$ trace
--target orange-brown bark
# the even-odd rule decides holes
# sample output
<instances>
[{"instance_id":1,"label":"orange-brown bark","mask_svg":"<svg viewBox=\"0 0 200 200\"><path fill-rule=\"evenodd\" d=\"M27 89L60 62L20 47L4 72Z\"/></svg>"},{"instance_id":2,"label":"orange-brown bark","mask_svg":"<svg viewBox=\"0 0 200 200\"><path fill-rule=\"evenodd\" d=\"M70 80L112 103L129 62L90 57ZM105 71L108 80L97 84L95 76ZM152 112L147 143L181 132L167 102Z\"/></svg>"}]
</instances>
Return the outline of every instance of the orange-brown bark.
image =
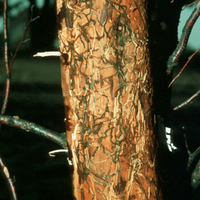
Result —
<instances>
[{"instance_id":1,"label":"orange-brown bark","mask_svg":"<svg viewBox=\"0 0 200 200\"><path fill-rule=\"evenodd\" d=\"M155 170L155 159L156 153L154 133L153 134L154 124L152 117L152 81L150 71L148 43L148 30L145 0L117 0L69 1L57 0L57 13L58 17L60 50L62 55L61 60L62 85L66 115L66 120L67 140L71 153L71 157L73 165L73 176L74 196L77 200L102 199L114 200L121 199L129 200L132 199L159 199L158 182Z\"/></svg>"}]
</instances>

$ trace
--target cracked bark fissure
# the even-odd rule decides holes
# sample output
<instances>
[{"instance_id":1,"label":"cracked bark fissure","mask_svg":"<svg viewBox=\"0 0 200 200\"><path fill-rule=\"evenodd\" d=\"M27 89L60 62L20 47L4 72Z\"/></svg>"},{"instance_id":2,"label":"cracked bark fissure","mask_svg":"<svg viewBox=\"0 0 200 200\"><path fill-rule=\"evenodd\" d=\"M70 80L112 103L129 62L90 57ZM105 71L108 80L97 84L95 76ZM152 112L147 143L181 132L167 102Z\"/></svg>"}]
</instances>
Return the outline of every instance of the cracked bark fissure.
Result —
<instances>
[{"instance_id":1,"label":"cracked bark fissure","mask_svg":"<svg viewBox=\"0 0 200 200\"><path fill-rule=\"evenodd\" d=\"M160 199L160 195L158 187L158 182L155 170L156 143L153 131L154 127L152 116L152 80L150 72L148 41L148 28L146 12L146 0L140 0L135 1L127 0L115 1L105 0L100 1L96 0L91 1L85 0L74 1L66 0L68 1L57 0L58 34L60 44L62 85L66 116L67 141L71 154L71 158L73 165L73 186L74 198L78 200L83 199L87 200L92 199L130 199Z\"/></svg>"}]
</instances>

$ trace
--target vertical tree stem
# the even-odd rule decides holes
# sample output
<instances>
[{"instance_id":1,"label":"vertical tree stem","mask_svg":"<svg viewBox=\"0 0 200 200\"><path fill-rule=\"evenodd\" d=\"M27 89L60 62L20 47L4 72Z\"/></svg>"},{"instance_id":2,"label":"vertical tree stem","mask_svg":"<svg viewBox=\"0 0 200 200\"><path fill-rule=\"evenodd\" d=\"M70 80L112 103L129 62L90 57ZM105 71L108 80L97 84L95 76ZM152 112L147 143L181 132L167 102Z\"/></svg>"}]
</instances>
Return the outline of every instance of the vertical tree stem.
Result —
<instances>
[{"instance_id":1,"label":"vertical tree stem","mask_svg":"<svg viewBox=\"0 0 200 200\"><path fill-rule=\"evenodd\" d=\"M65 106L66 120L67 138L74 170L73 175L74 197L78 200L102 199L113 200L145 199L154 200L159 199L158 181L155 170L156 142L154 135L154 126L152 110L152 83L148 44L147 4L147 0L125 0L119 1L115 0L73 1L67 1L57 0L58 29L61 57L62 86Z\"/></svg>"}]
</instances>

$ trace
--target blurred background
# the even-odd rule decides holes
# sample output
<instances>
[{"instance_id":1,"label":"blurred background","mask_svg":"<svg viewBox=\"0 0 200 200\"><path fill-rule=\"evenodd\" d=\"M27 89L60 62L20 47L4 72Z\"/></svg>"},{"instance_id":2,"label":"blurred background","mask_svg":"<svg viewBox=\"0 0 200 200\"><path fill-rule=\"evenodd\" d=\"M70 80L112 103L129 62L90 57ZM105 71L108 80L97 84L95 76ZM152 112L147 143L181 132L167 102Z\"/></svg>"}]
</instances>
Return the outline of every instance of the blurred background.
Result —
<instances>
[{"instance_id":1,"label":"blurred background","mask_svg":"<svg viewBox=\"0 0 200 200\"><path fill-rule=\"evenodd\" d=\"M12 74L11 93L6 114L19 117L39 124L43 126L61 133L65 131L64 118L64 110L60 79L60 65L58 57L37 58L32 56L36 53L43 51L57 51L59 46L57 36L55 4L55 0L8 0L8 26L10 54L13 55L20 42L24 32L25 27L30 20L31 10L31 5L35 5L33 9L33 18L39 16L39 18L32 23L27 32L26 36L27 42L23 44L15 60L12 70ZM48 152L60 148L59 146L47 140L26 132L6 126L2 126L0 137L0 153L12 176L15 181L16 190L20 200L65 199L72 199L71 192L71 180L66 155L62 154L56 156L55 158L49 157ZM165 158L169 160L169 164L164 167L164 174L168 179L169 191L173 192L177 194L176 199L185 199L189 183L188 175L185 170L188 156L185 145L183 134L186 134L190 150L193 151L200 145L200 128L199 124L200 98L196 97L193 101L184 107L171 113L171 127L173 131L173 141L178 150L172 152L168 151ZM186 68L182 74L174 83L172 89L172 108L186 100L199 90L200 80L199 54L197 54L193 60ZM200 25L200 20L198 20L195 25L189 40L187 49L180 62L180 66L174 70L174 76L178 73L190 55L200 47L199 31ZM6 72L4 67L3 52L3 0L0 0L0 87L0 99L3 100L5 88ZM179 39L185 22L195 6L191 6L183 10L181 15L178 33ZM8 190L2 175L0 173L0 200L4 200L10 199ZM193 199L199 199L198 189L197 187Z\"/></svg>"}]
</instances>

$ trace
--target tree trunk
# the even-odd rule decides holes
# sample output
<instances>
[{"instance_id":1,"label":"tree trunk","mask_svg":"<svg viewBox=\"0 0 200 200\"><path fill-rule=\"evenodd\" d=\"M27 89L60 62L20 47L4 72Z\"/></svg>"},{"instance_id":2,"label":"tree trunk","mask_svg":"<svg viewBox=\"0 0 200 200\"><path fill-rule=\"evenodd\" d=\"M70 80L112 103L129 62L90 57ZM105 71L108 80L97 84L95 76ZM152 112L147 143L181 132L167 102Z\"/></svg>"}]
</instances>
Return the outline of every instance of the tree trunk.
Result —
<instances>
[{"instance_id":1,"label":"tree trunk","mask_svg":"<svg viewBox=\"0 0 200 200\"><path fill-rule=\"evenodd\" d=\"M146 6L147 1L143 0L134 1L128 0L115 0L111 1L103 0L84 1L68 0L57 0L58 34L60 44L61 60L62 85L66 116L66 120L67 140L70 151L71 160L73 165L73 191L75 199L79 200L102 199L112 200L122 199L126 200L135 199L139 200L144 199L156 200L161 198L158 186L158 181L156 173L156 141L154 133L154 120L152 110L152 97L153 93L152 84L151 70L149 58L148 39L148 30Z\"/></svg>"}]
</instances>

